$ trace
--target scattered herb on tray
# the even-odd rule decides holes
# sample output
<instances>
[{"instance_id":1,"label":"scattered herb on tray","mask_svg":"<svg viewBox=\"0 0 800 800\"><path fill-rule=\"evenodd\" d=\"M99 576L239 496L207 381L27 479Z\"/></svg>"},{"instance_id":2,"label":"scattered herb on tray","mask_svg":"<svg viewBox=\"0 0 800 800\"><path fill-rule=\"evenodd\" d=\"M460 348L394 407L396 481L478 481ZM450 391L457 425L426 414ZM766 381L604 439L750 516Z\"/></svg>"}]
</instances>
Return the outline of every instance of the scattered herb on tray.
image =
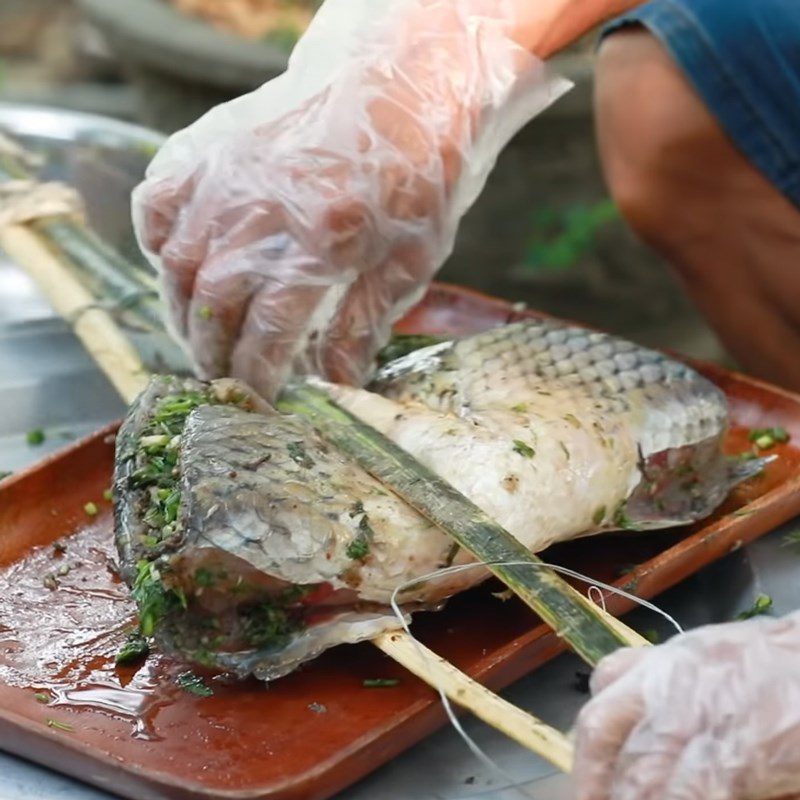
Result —
<instances>
[{"instance_id":1,"label":"scattered herb on tray","mask_svg":"<svg viewBox=\"0 0 800 800\"><path fill-rule=\"evenodd\" d=\"M747 620L757 616L768 614L773 605L773 601L771 597L765 594L759 594L755 600L752 607L737 615L736 620Z\"/></svg>"},{"instance_id":2,"label":"scattered herb on tray","mask_svg":"<svg viewBox=\"0 0 800 800\"><path fill-rule=\"evenodd\" d=\"M91 517L98 515L98 507L95 503L90 501L84 505L84 510L87 515Z\"/></svg>"},{"instance_id":3,"label":"scattered herb on tray","mask_svg":"<svg viewBox=\"0 0 800 800\"><path fill-rule=\"evenodd\" d=\"M206 685L203 679L192 672L188 671L180 674L177 678L176 682L180 688L189 693L201 697L208 697L213 695L215 691Z\"/></svg>"},{"instance_id":4,"label":"scattered herb on tray","mask_svg":"<svg viewBox=\"0 0 800 800\"><path fill-rule=\"evenodd\" d=\"M367 679L363 680L362 685L366 688L391 688L396 687L400 683L399 679L379 678L374 679Z\"/></svg>"},{"instance_id":5,"label":"scattered herb on tray","mask_svg":"<svg viewBox=\"0 0 800 800\"><path fill-rule=\"evenodd\" d=\"M750 432L749 436L749 440L755 444L757 448L764 450L768 449L780 443L787 443L790 439L788 432L782 427L773 427L762 429L756 429Z\"/></svg>"},{"instance_id":6,"label":"scattered herb on tray","mask_svg":"<svg viewBox=\"0 0 800 800\"><path fill-rule=\"evenodd\" d=\"M113 497L112 490L109 488L103 491L103 499L108 502L112 501Z\"/></svg>"},{"instance_id":7,"label":"scattered herb on tray","mask_svg":"<svg viewBox=\"0 0 800 800\"><path fill-rule=\"evenodd\" d=\"M34 694L34 697L37 702L44 704L49 703L51 698L49 694L40 692Z\"/></svg>"},{"instance_id":8,"label":"scattered herb on tray","mask_svg":"<svg viewBox=\"0 0 800 800\"><path fill-rule=\"evenodd\" d=\"M29 446L36 446L40 445L45 442L46 437L45 432L41 429L35 429L28 432L26 436L26 440Z\"/></svg>"},{"instance_id":9,"label":"scattered herb on tray","mask_svg":"<svg viewBox=\"0 0 800 800\"><path fill-rule=\"evenodd\" d=\"M70 732L74 731L74 726L68 723L61 722L57 720L53 719L47 719L46 722L47 726L54 729L66 732Z\"/></svg>"},{"instance_id":10,"label":"scattered herb on tray","mask_svg":"<svg viewBox=\"0 0 800 800\"><path fill-rule=\"evenodd\" d=\"M149 645L145 637L138 631L133 631L128 636L125 642L115 657L115 664L122 666L132 665L139 662L146 658L149 654Z\"/></svg>"}]
</instances>

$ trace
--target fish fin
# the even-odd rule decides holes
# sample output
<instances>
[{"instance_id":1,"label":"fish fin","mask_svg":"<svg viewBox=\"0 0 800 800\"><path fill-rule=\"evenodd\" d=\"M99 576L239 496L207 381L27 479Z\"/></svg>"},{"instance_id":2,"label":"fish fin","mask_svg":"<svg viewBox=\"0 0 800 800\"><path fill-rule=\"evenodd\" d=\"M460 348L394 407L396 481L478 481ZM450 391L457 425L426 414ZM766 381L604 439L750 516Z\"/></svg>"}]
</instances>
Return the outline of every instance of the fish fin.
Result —
<instances>
[{"instance_id":1,"label":"fish fin","mask_svg":"<svg viewBox=\"0 0 800 800\"><path fill-rule=\"evenodd\" d=\"M746 460L736 457L730 457L728 460L728 468L729 488L732 489L743 482L760 474L767 465L778 459L776 455L757 458L753 458Z\"/></svg>"}]
</instances>

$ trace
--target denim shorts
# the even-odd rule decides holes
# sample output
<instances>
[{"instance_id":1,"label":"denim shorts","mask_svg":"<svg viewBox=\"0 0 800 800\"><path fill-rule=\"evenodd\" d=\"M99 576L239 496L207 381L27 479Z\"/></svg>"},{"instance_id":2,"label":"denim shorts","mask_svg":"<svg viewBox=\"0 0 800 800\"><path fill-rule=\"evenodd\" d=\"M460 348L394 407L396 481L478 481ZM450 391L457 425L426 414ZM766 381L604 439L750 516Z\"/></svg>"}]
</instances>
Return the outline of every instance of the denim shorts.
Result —
<instances>
[{"instance_id":1,"label":"denim shorts","mask_svg":"<svg viewBox=\"0 0 800 800\"><path fill-rule=\"evenodd\" d=\"M653 0L613 21L604 31L604 36L627 25L642 25L664 45L734 144L795 206L800 207L800 0Z\"/></svg>"}]
</instances>

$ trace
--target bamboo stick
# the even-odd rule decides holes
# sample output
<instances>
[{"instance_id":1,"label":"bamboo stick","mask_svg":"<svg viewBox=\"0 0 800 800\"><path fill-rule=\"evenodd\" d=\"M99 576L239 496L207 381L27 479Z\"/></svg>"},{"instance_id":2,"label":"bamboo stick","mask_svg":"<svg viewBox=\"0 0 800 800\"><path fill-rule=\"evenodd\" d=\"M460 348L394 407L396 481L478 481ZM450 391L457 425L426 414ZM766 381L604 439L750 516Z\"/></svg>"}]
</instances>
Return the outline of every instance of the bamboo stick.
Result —
<instances>
[{"instance_id":1,"label":"bamboo stick","mask_svg":"<svg viewBox=\"0 0 800 800\"><path fill-rule=\"evenodd\" d=\"M147 372L137 352L131 346L111 316L104 310L90 307L97 301L70 270L68 264L42 243L41 236L26 226L0 226L0 247L31 276L59 314L72 323L75 332L90 354L124 400L130 404L148 382ZM452 701L468 709L482 720L563 771L569 770L572 762L572 746L563 734L497 696L401 631L378 636L373 642L376 646L434 689L444 691Z\"/></svg>"}]
</instances>

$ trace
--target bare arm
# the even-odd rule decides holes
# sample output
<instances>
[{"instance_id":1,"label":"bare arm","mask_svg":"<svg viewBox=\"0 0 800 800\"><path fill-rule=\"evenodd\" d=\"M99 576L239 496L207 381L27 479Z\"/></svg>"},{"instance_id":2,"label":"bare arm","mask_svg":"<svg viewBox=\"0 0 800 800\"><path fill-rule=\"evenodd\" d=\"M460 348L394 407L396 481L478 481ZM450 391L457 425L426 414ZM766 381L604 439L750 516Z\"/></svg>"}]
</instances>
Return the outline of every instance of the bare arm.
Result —
<instances>
[{"instance_id":1,"label":"bare arm","mask_svg":"<svg viewBox=\"0 0 800 800\"><path fill-rule=\"evenodd\" d=\"M541 58L546 59L572 43L596 26L630 9L642 4L643 0L513 0L517 17L512 35L517 42Z\"/></svg>"}]
</instances>

